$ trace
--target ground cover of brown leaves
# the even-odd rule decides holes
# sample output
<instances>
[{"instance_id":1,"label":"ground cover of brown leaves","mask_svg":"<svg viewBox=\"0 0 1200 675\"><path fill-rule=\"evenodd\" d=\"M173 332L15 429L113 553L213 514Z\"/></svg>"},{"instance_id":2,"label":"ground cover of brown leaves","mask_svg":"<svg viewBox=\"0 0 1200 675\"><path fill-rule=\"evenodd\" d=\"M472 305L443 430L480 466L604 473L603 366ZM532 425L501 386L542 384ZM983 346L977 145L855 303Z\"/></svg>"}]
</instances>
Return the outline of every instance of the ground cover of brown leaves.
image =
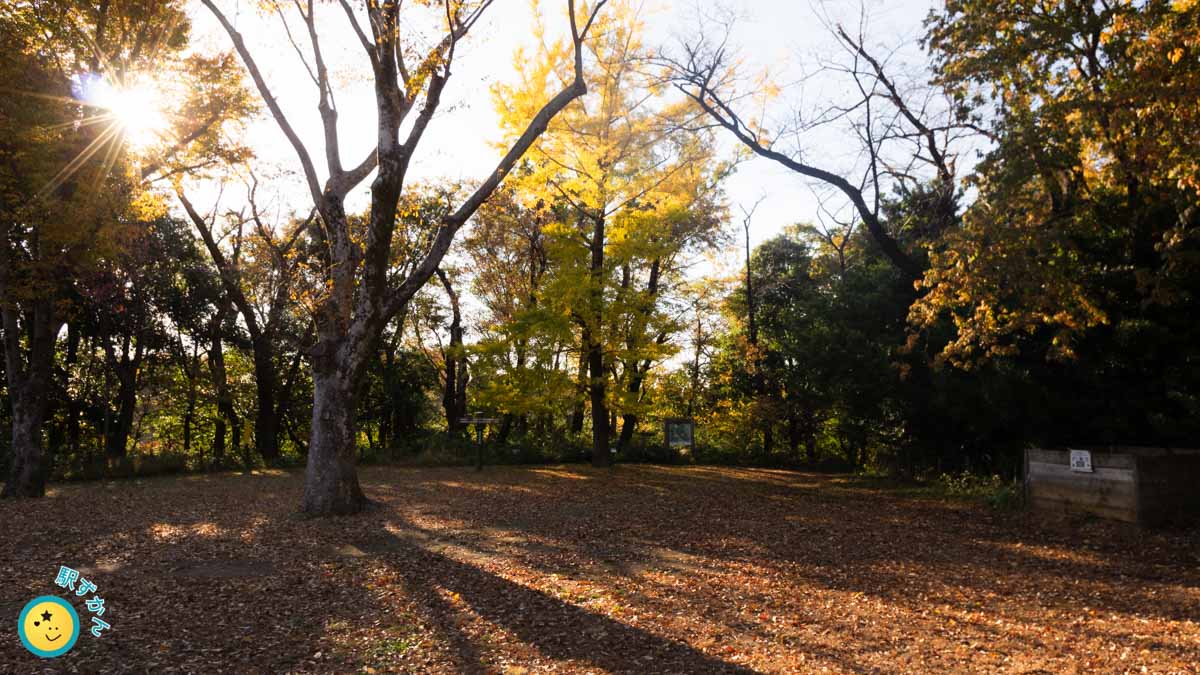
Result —
<instances>
[{"instance_id":1,"label":"ground cover of brown leaves","mask_svg":"<svg viewBox=\"0 0 1200 675\"><path fill-rule=\"evenodd\" d=\"M766 470L621 466L609 471L573 466L548 468L428 469L373 467L361 470L363 487L377 507L359 516L314 520L294 516L302 480L297 472L197 476L58 486L42 501L0 502L0 672L488 672L513 674L543 672L703 673L708 672L1200 672L1200 532L1140 532L1128 526L989 510L981 505L914 498L848 478ZM86 632L90 614L72 594L86 630L70 654L45 662L24 651L15 632L20 607L39 594L66 594L53 583L60 564L80 569L106 599L111 630L96 639Z\"/></svg>"}]
</instances>

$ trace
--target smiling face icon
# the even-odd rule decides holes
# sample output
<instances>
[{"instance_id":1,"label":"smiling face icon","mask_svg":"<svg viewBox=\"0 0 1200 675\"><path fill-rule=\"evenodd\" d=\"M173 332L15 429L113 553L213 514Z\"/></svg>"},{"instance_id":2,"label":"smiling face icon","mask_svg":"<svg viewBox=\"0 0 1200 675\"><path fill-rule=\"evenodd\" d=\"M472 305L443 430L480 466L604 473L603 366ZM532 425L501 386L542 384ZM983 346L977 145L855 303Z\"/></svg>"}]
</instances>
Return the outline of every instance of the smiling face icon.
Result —
<instances>
[{"instance_id":1,"label":"smiling face icon","mask_svg":"<svg viewBox=\"0 0 1200 675\"><path fill-rule=\"evenodd\" d=\"M79 635L79 620L76 611L69 603L56 596L41 596L30 601L23 610L18 621L18 631L23 644L31 652L39 657L50 658L62 655L73 647Z\"/></svg>"}]
</instances>

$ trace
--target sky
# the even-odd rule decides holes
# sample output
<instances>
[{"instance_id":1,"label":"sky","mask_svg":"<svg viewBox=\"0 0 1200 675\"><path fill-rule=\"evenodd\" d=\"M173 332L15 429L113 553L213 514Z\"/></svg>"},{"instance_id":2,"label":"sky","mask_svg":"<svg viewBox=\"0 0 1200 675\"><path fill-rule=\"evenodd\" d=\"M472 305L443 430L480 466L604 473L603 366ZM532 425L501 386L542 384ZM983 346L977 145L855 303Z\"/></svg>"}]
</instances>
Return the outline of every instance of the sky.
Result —
<instances>
[{"instance_id":1,"label":"sky","mask_svg":"<svg viewBox=\"0 0 1200 675\"><path fill-rule=\"evenodd\" d=\"M682 2L646 0L643 9L649 45L664 45L668 50L695 28L697 15L731 10L738 16L732 41L747 73L766 70L785 87L771 109L777 115L842 95L850 84L844 78L816 77L798 85L798 79L836 51L822 16L854 26L863 6L868 16L867 42L881 53L903 47L893 60L898 72L919 64L914 45L932 3L927 0L849 0L820 3L801 0L694 0ZM422 144L412 170L414 178L480 179L493 167L501 152L495 145L499 137L489 86L513 80L512 56L519 46L531 47L533 11L528 0L497 0L460 49L440 111ZM239 29L290 120L309 145L315 159L323 156L315 87L284 34L278 18L258 14L255 0L216 0ZM370 150L375 120L368 64L337 3L318 3L318 29L323 51L336 79L343 162L350 166ZM780 232L785 225L817 218L817 201L805 180L765 159L744 162L725 185L735 224L740 228L741 206L748 208L761 200L752 222L751 240L754 245ZM287 170L298 166L292 149L273 121L265 116L247 129L247 138L260 160ZM230 50L230 40L207 10L197 2L192 8L194 48L201 51ZM805 139L806 156L816 163L848 167L847 138L833 132ZM566 25L565 0L542 0L542 12L550 30L560 30ZM303 25L293 17L291 31L306 51ZM366 181L350 204L365 207ZM737 147L729 137L721 138L731 154ZM302 191L294 195L280 201L304 202ZM295 208L307 212L307 204Z\"/></svg>"}]
</instances>

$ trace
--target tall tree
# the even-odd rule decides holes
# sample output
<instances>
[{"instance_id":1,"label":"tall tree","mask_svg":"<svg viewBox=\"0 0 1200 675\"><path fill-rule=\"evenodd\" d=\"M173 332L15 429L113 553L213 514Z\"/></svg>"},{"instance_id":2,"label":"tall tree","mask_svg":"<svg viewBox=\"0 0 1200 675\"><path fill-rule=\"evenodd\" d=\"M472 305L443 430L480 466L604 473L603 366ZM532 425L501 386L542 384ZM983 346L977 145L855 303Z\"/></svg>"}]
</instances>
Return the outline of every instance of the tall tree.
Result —
<instances>
[{"instance_id":1,"label":"tall tree","mask_svg":"<svg viewBox=\"0 0 1200 675\"><path fill-rule=\"evenodd\" d=\"M433 275L460 228L488 198L551 121L572 100L586 92L582 47L603 0L579 16L573 0L567 0L575 76L536 112L491 173L445 219L421 261L403 279L393 280L388 274L398 207L410 163L441 101L459 45L493 2L489 0L424 3L445 32L432 48L420 54L402 36L401 1L387 0L366 3L366 23L348 0L340 2L368 61L375 87L376 141L370 153L350 169L343 167L338 129L339 112L318 35L315 2L296 3L295 10L307 30L322 125L326 180L322 181L306 144L283 111L240 32L213 0L202 0L230 37L275 123L293 147L321 225L315 235L321 248L315 272L322 282L313 307L317 341L311 352L314 391L312 420L302 510L313 515L357 512L366 503L355 472L356 442L355 407L365 368L374 360L381 332ZM344 207L345 197L374 170L370 206L364 232L353 232ZM416 113L403 141L399 131L414 109Z\"/></svg>"},{"instance_id":2,"label":"tall tree","mask_svg":"<svg viewBox=\"0 0 1200 675\"><path fill-rule=\"evenodd\" d=\"M689 109L656 98L655 76L642 68L648 58L638 6L620 1L598 26L598 39L587 44L591 56L585 76L592 91L567 108L535 146L529 160L531 170L520 177L528 206L561 204L567 208L547 227L550 255L561 259L550 294L576 323L587 371L587 392L591 411L592 460L597 466L609 465L614 396L639 396L647 352L662 344L657 332L645 339L665 262L709 230L711 214L683 213L710 195L713 171L711 147L702 139L676 134L691 119ZM511 135L519 130L516 121L549 95L549 82L566 78L557 62L566 45L543 42L536 59L529 60L519 52L515 61L522 80L515 88L498 87L493 93ZM608 381L619 360L624 366L624 379L632 391L612 392ZM637 420L630 418L630 434Z\"/></svg>"}]
</instances>

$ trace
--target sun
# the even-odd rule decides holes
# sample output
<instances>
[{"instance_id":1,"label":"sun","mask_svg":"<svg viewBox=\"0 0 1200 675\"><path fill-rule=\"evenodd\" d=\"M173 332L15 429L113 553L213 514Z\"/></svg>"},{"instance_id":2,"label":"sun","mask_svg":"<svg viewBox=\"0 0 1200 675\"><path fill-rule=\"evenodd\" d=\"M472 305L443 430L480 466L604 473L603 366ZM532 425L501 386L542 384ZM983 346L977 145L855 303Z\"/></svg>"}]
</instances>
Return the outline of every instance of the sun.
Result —
<instances>
[{"instance_id":1,"label":"sun","mask_svg":"<svg viewBox=\"0 0 1200 675\"><path fill-rule=\"evenodd\" d=\"M115 122L121 126L127 142L135 149L142 150L159 142L168 130L169 125L163 112L161 98L155 90L148 86L141 85L117 92L114 98L107 107L113 115Z\"/></svg>"},{"instance_id":2,"label":"sun","mask_svg":"<svg viewBox=\"0 0 1200 675\"><path fill-rule=\"evenodd\" d=\"M101 117L108 117L112 126L118 131L126 144L136 152L142 152L164 140L171 128L165 112L165 97L160 86L152 81L146 80L114 85L107 78L92 75L79 80L79 98L89 105L101 109Z\"/></svg>"}]
</instances>

